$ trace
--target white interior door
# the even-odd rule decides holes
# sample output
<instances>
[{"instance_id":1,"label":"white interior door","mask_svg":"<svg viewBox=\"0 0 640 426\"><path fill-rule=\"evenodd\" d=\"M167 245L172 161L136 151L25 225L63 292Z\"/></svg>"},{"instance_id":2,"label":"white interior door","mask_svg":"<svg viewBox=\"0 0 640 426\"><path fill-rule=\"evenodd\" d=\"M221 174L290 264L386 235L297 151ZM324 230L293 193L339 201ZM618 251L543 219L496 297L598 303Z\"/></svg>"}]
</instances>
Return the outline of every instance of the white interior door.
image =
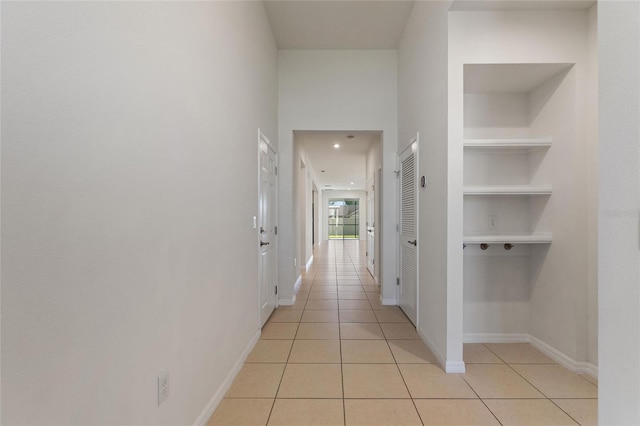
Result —
<instances>
[{"instance_id":1,"label":"white interior door","mask_svg":"<svg viewBox=\"0 0 640 426\"><path fill-rule=\"evenodd\" d=\"M367 218L366 222L367 236L367 267L371 275L375 277L375 209L375 196L374 177L367 184Z\"/></svg>"},{"instance_id":2,"label":"white interior door","mask_svg":"<svg viewBox=\"0 0 640 426\"><path fill-rule=\"evenodd\" d=\"M400 156L400 236L399 255L400 261L399 306L411 321L416 325L417 315L417 274L418 270L417 255L417 224L417 193L418 181L417 158L417 137L411 144Z\"/></svg>"},{"instance_id":3,"label":"white interior door","mask_svg":"<svg viewBox=\"0 0 640 426\"><path fill-rule=\"evenodd\" d=\"M261 132L259 138L259 172L260 176L259 197L259 217L257 226L259 231L259 302L260 326L264 325L276 306L277 283L276 264L276 210L277 178L277 155L269 141Z\"/></svg>"}]
</instances>

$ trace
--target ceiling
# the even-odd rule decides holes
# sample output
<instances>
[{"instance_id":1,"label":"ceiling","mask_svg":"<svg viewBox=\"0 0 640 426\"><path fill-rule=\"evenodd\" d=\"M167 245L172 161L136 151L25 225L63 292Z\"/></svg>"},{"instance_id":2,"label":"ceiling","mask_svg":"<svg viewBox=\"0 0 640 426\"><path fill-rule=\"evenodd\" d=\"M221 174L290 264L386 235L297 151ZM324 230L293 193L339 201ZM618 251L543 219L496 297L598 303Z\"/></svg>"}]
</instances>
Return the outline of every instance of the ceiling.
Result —
<instances>
[{"instance_id":1,"label":"ceiling","mask_svg":"<svg viewBox=\"0 0 640 426\"><path fill-rule=\"evenodd\" d=\"M332 189L337 190L349 189L354 190L364 190L366 183L366 156L373 143L381 143L381 132L340 132L318 131L295 131L294 142L302 146L306 152L312 167L317 177L316 182L318 190ZM353 135L354 139L348 139L346 135ZM340 144L340 148L333 148L336 143Z\"/></svg>"},{"instance_id":2,"label":"ceiling","mask_svg":"<svg viewBox=\"0 0 640 426\"><path fill-rule=\"evenodd\" d=\"M373 1L327 0L293 1L288 0L265 0L265 7L278 48L283 49L393 49L397 48L413 6L414 1L396 0Z\"/></svg>"}]
</instances>

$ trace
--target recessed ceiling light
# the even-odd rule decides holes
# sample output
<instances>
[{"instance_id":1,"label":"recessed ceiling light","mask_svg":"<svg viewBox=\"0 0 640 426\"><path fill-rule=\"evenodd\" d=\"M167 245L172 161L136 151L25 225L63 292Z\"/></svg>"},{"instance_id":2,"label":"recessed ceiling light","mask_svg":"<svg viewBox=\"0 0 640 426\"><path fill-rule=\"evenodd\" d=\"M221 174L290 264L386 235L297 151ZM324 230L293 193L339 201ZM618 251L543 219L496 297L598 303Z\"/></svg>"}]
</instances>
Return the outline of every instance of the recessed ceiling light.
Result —
<instances>
[{"instance_id":1,"label":"recessed ceiling light","mask_svg":"<svg viewBox=\"0 0 640 426\"><path fill-rule=\"evenodd\" d=\"M325 173L325 170L321 170L321 173Z\"/></svg>"},{"instance_id":2,"label":"recessed ceiling light","mask_svg":"<svg viewBox=\"0 0 640 426\"><path fill-rule=\"evenodd\" d=\"M340 144L336 143L332 146L334 146L335 149L336 147L336 149L340 147Z\"/></svg>"},{"instance_id":3,"label":"recessed ceiling light","mask_svg":"<svg viewBox=\"0 0 640 426\"><path fill-rule=\"evenodd\" d=\"M352 185L354 185L354 182L349 183Z\"/></svg>"}]
</instances>

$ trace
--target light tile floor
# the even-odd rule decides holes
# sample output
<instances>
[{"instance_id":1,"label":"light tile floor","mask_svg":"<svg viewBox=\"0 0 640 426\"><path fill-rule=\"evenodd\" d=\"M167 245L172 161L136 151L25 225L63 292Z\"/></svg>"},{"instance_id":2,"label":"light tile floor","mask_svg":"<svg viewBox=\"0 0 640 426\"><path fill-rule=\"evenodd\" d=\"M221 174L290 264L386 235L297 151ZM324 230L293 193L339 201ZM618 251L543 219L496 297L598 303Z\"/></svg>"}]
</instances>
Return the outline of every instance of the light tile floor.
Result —
<instances>
[{"instance_id":1,"label":"light tile floor","mask_svg":"<svg viewBox=\"0 0 640 426\"><path fill-rule=\"evenodd\" d=\"M278 308L263 329L261 338L211 419L209 425L504 425L597 425L597 382L590 377L573 374L528 344L464 344L464 357L467 370L466 374L445 374L400 309L381 305L378 288L366 269L365 247L357 241L330 241L315 249L313 267L305 274L294 305Z\"/></svg>"}]
</instances>

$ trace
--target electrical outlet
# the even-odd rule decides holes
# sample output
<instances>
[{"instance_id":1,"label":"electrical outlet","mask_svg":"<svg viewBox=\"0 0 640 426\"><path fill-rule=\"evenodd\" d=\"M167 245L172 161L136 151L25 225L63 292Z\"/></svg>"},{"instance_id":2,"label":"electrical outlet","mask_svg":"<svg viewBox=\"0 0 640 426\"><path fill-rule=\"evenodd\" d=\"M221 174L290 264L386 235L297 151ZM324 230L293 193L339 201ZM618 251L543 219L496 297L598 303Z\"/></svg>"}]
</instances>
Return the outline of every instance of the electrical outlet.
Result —
<instances>
[{"instance_id":1,"label":"electrical outlet","mask_svg":"<svg viewBox=\"0 0 640 426\"><path fill-rule=\"evenodd\" d=\"M488 218L488 227L491 228L495 228L496 226L497 219L496 215L490 215Z\"/></svg>"},{"instance_id":2,"label":"electrical outlet","mask_svg":"<svg viewBox=\"0 0 640 426\"><path fill-rule=\"evenodd\" d=\"M168 398L169 394L169 372L167 371L163 373L158 377L158 405L160 405Z\"/></svg>"}]
</instances>

